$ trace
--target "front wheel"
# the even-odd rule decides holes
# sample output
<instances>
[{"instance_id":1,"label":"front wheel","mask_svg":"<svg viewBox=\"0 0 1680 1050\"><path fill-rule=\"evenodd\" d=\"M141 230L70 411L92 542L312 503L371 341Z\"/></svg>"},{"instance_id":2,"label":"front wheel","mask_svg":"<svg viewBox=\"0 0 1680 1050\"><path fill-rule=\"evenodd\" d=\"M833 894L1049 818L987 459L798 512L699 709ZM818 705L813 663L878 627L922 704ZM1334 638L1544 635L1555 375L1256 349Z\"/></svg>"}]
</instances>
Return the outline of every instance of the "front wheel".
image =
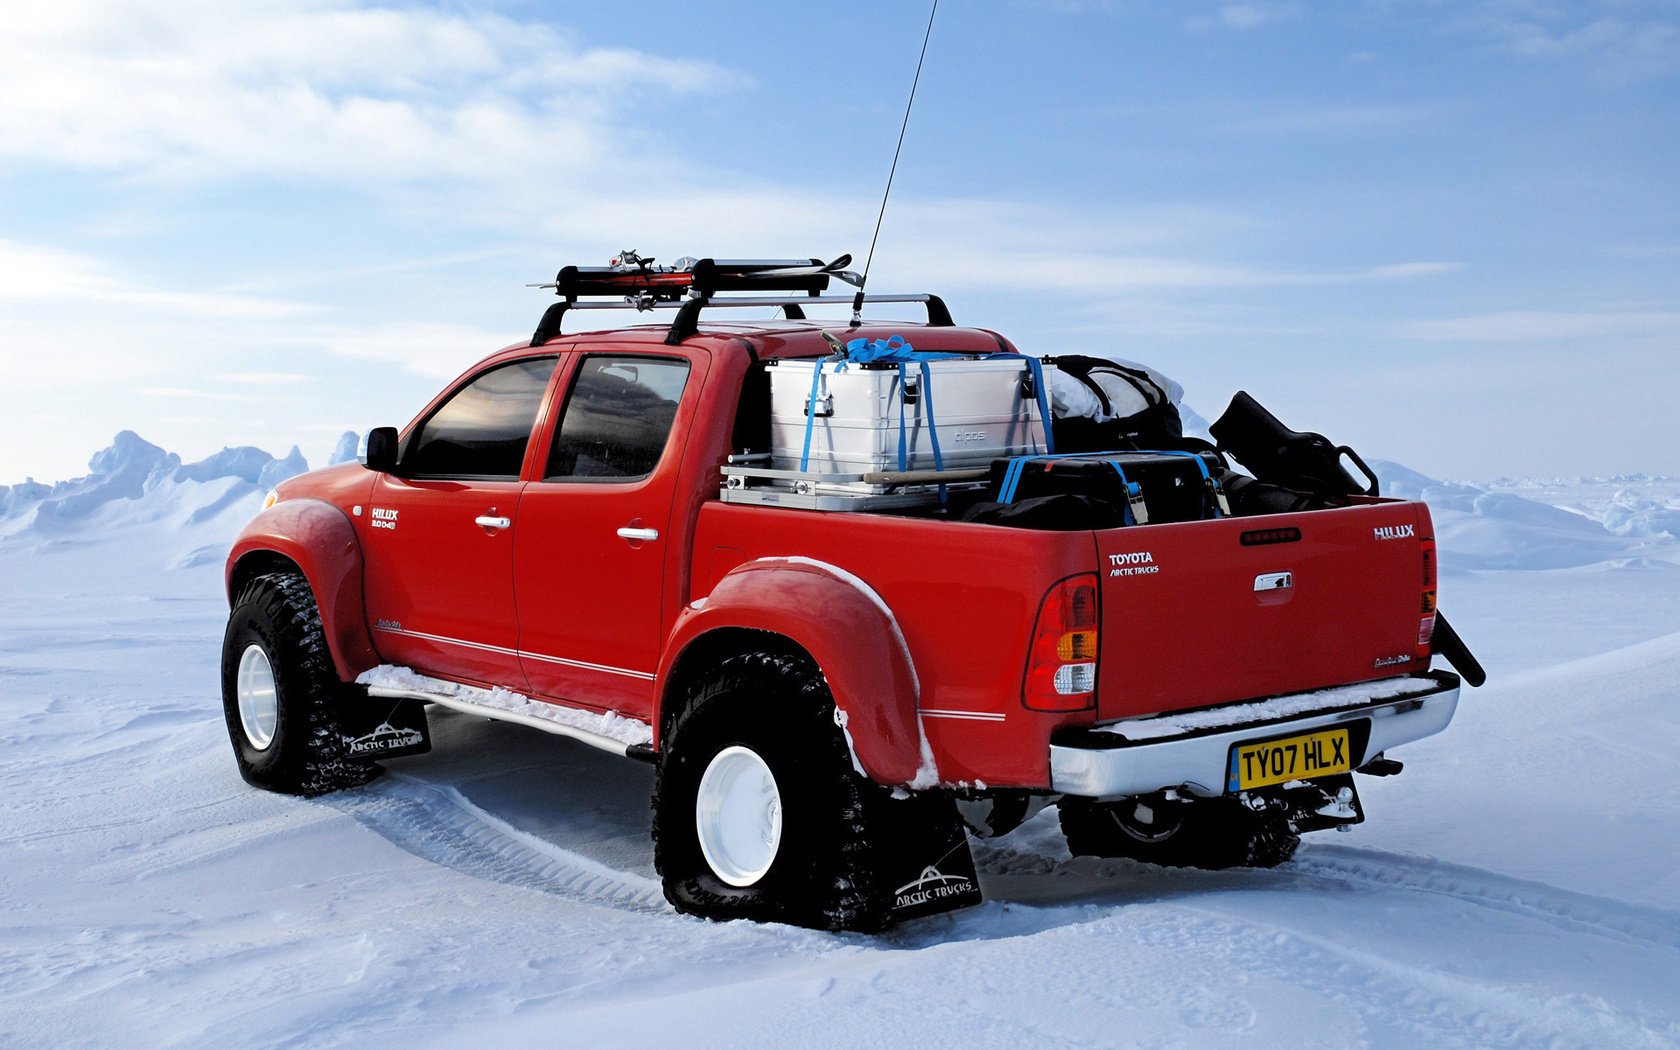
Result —
<instances>
[{"instance_id":1,"label":"front wheel","mask_svg":"<svg viewBox=\"0 0 1680 1050\"><path fill-rule=\"evenodd\" d=\"M373 763L351 759L336 709L345 689L333 669L316 603L304 576L290 571L256 576L243 585L234 600L224 640L221 673L225 720L241 776L251 785L283 793L312 796L367 782L380 772Z\"/></svg>"},{"instance_id":2,"label":"front wheel","mask_svg":"<svg viewBox=\"0 0 1680 1050\"><path fill-rule=\"evenodd\" d=\"M694 692L670 729L655 782L653 832L656 863L667 899L680 911L709 918L776 921L823 929L875 931L888 925L892 898L873 862L872 818L886 793L857 774L835 723L833 700L819 672L804 658L760 651L725 660Z\"/></svg>"}]
</instances>

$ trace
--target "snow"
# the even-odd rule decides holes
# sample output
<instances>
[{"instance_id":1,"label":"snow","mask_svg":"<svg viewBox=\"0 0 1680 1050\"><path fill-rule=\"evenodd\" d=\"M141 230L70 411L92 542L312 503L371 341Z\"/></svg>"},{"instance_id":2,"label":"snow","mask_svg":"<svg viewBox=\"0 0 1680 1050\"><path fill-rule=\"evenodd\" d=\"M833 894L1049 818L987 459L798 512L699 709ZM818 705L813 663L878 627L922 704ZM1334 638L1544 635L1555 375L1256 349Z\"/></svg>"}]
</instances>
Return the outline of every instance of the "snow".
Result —
<instances>
[{"instance_id":1,"label":"snow","mask_svg":"<svg viewBox=\"0 0 1680 1050\"><path fill-rule=\"evenodd\" d=\"M365 787L309 801L251 790L234 771L218 700L218 649L225 613L218 554L263 496L242 455L188 478L166 452L124 438L87 478L60 486L12 486L0 511L0 1031L4 1047L118 1046L875 1046L1672 1046L1680 1044L1680 795L1674 789L1680 731L1680 544L1658 530L1614 532L1614 505L1664 506L1676 496L1672 480L1442 482L1442 606L1491 672L1488 687L1467 691L1447 732L1396 751L1403 775L1360 782L1368 822L1345 835L1308 835L1296 859L1273 871L1192 872L1066 856L1053 809L974 851L988 903L872 938L676 917L658 891L647 829L653 769L559 737L449 711L433 711L434 753L387 762L388 775ZM40 513L48 503L73 498L78 511ZM1598 530L1565 528L1554 509Z\"/></svg>"},{"instance_id":2,"label":"snow","mask_svg":"<svg viewBox=\"0 0 1680 1050\"><path fill-rule=\"evenodd\" d=\"M357 679L358 684L455 698L473 704L576 729L628 745L647 745L652 743L652 728L647 723L611 712L597 714L540 702L502 687L484 689L425 676L409 668L382 664L362 673Z\"/></svg>"},{"instance_id":3,"label":"snow","mask_svg":"<svg viewBox=\"0 0 1680 1050\"><path fill-rule=\"evenodd\" d=\"M1154 739L1184 735L1198 730L1233 726L1280 719L1369 703L1435 688L1438 684L1431 679L1403 676L1383 680L1300 693L1252 703L1230 705L1211 710L1163 715L1150 718L1126 720L1101 727L1100 731L1117 735L1130 740Z\"/></svg>"}]
</instances>

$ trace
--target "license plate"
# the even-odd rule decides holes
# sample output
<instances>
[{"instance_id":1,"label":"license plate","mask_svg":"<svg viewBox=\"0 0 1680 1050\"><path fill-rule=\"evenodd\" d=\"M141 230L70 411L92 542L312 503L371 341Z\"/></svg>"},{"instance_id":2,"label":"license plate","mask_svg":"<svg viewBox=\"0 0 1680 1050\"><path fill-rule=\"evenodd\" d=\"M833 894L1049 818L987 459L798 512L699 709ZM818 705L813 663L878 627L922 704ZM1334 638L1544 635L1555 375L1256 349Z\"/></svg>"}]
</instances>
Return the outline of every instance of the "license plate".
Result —
<instances>
[{"instance_id":1,"label":"license plate","mask_svg":"<svg viewBox=\"0 0 1680 1050\"><path fill-rule=\"evenodd\" d=\"M1235 792L1300 780L1305 780L1352 771L1350 743L1347 728L1338 728L1267 741L1237 744L1230 750L1227 790Z\"/></svg>"}]
</instances>

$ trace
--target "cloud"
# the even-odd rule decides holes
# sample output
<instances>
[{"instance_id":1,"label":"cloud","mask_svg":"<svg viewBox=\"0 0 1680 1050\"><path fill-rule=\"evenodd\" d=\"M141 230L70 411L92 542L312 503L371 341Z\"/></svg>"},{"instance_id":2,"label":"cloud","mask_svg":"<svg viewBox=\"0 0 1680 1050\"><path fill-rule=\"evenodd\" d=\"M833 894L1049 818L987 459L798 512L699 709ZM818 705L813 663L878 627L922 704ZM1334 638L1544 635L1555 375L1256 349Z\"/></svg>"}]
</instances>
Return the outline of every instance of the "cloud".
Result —
<instances>
[{"instance_id":1,"label":"cloud","mask_svg":"<svg viewBox=\"0 0 1680 1050\"><path fill-rule=\"evenodd\" d=\"M1406 280L1436 276L1463 270L1463 264L1455 262L1433 261L1381 265L1362 272L1366 276L1381 280Z\"/></svg>"},{"instance_id":2,"label":"cloud","mask_svg":"<svg viewBox=\"0 0 1680 1050\"><path fill-rule=\"evenodd\" d=\"M123 275L100 260L68 251L0 240L0 300L20 300L35 303L64 302L112 304L148 312L221 318L258 320L297 316L313 310L308 304L209 291L157 288Z\"/></svg>"},{"instance_id":3,"label":"cloud","mask_svg":"<svg viewBox=\"0 0 1680 1050\"><path fill-rule=\"evenodd\" d=\"M1680 72L1680 9L1670 0L1591 0L1576 4L1539 3L1528 0L1483 0L1460 16L1459 24L1487 35L1500 51L1537 60L1584 62L1605 80L1622 81L1656 78Z\"/></svg>"},{"instance_id":4,"label":"cloud","mask_svg":"<svg viewBox=\"0 0 1680 1050\"><path fill-rule=\"evenodd\" d=\"M1205 31L1211 29L1222 29L1234 31L1248 31L1256 29L1268 23L1298 18L1300 13L1297 5L1274 3L1245 3L1222 4L1211 16L1199 16L1186 21L1186 28L1195 31Z\"/></svg>"},{"instance_id":5,"label":"cloud","mask_svg":"<svg viewBox=\"0 0 1680 1050\"><path fill-rule=\"evenodd\" d=\"M1673 340L1680 337L1680 312L1666 311L1507 311L1456 318L1415 321L1402 326L1400 334L1418 339L1491 343L1532 343L1570 340L1648 338Z\"/></svg>"},{"instance_id":6,"label":"cloud","mask_svg":"<svg viewBox=\"0 0 1680 1050\"><path fill-rule=\"evenodd\" d=\"M1637 259L1663 259L1680 258L1680 244L1625 244L1612 246L1603 250L1604 254L1614 257Z\"/></svg>"},{"instance_id":7,"label":"cloud","mask_svg":"<svg viewBox=\"0 0 1680 1050\"><path fill-rule=\"evenodd\" d=\"M253 372L221 373L212 377L215 382L248 385L263 385L263 386L312 382L314 377L302 374L292 373L252 371Z\"/></svg>"},{"instance_id":8,"label":"cloud","mask_svg":"<svg viewBox=\"0 0 1680 1050\"><path fill-rule=\"evenodd\" d=\"M494 349L510 344L509 333L492 331L471 326L445 323L399 323L382 326L360 327L353 330L321 333L318 337L322 345L336 353L348 357L395 363L409 371L442 379L453 378ZM531 322L534 328L537 315L534 311Z\"/></svg>"},{"instance_id":9,"label":"cloud","mask_svg":"<svg viewBox=\"0 0 1680 1050\"><path fill-rule=\"evenodd\" d=\"M626 105L738 87L746 78L705 61L662 58L624 48L584 48L560 30L490 14L362 8L343 0L262 0L244 5L199 1L137 5L119 0L65 0L51 5L9 5L0 17L0 163L20 168L63 167L174 179L200 179L252 174L393 184L442 178L481 182L541 169L548 178L622 160L624 147L613 117Z\"/></svg>"},{"instance_id":10,"label":"cloud","mask_svg":"<svg viewBox=\"0 0 1680 1050\"><path fill-rule=\"evenodd\" d=\"M1301 134L1387 132L1406 128L1429 127L1440 123L1453 115L1454 107L1439 105L1362 105L1325 107L1260 115L1237 121L1230 125L1232 131L1251 134Z\"/></svg>"}]
</instances>

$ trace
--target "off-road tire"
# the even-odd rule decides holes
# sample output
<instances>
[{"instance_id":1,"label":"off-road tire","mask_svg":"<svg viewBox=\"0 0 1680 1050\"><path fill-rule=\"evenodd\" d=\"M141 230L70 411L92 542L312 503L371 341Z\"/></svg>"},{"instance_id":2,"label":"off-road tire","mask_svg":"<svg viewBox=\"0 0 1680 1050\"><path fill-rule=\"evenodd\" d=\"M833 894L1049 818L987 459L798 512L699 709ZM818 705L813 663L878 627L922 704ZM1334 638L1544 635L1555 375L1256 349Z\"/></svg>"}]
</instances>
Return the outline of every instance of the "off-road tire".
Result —
<instances>
[{"instance_id":1,"label":"off-road tire","mask_svg":"<svg viewBox=\"0 0 1680 1050\"><path fill-rule=\"evenodd\" d=\"M884 885L873 861L872 816L887 799L886 792L856 772L834 719L835 705L822 675L807 658L782 653L754 652L726 659L697 685L667 734L656 776L652 826L656 865L666 897L678 911L716 920L745 919L780 922L827 930L879 931L890 924L891 888ZM730 746L748 748L771 769L781 801L781 837L767 871L751 885L737 886L724 881L708 862L700 845L696 810L702 777L714 758Z\"/></svg>"},{"instance_id":2,"label":"off-road tire","mask_svg":"<svg viewBox=\"0 0 1680 1050\"><path fill-rule=\"evenodd\" d=\"M1292 858L1300 839L1281 814L1255 812L1235 798L1200 799L1188 801L1147 800L1158 818L1148 830L1128 817L1140 800L1129 799L1106 803L1068 796L1059 804L1060 822L1070 850L1076 856L1127 858L1165 866L1222 869L1234 867L1272 868Z\"/></svg>"},{"instance_id":3,"label":"off-road tire","mask_svg":"<svg viewBox=\"0 0 1680 1050\"><path fill-rule=\"evenodd\" d=\"M306 579L300 573L278 572L255 577L245 583L235 597L224 638L221 672L225 720L241 776L254 787L308 797L366 783L380 773L377 764L350 757L336 712L349 690L337 677L327 648L318 608ZM257 746L242 724L237 692L240 661L250 647L259 646L272 668L277 709L272 735L266 746Z\"/></svg>"}]
</instances>

